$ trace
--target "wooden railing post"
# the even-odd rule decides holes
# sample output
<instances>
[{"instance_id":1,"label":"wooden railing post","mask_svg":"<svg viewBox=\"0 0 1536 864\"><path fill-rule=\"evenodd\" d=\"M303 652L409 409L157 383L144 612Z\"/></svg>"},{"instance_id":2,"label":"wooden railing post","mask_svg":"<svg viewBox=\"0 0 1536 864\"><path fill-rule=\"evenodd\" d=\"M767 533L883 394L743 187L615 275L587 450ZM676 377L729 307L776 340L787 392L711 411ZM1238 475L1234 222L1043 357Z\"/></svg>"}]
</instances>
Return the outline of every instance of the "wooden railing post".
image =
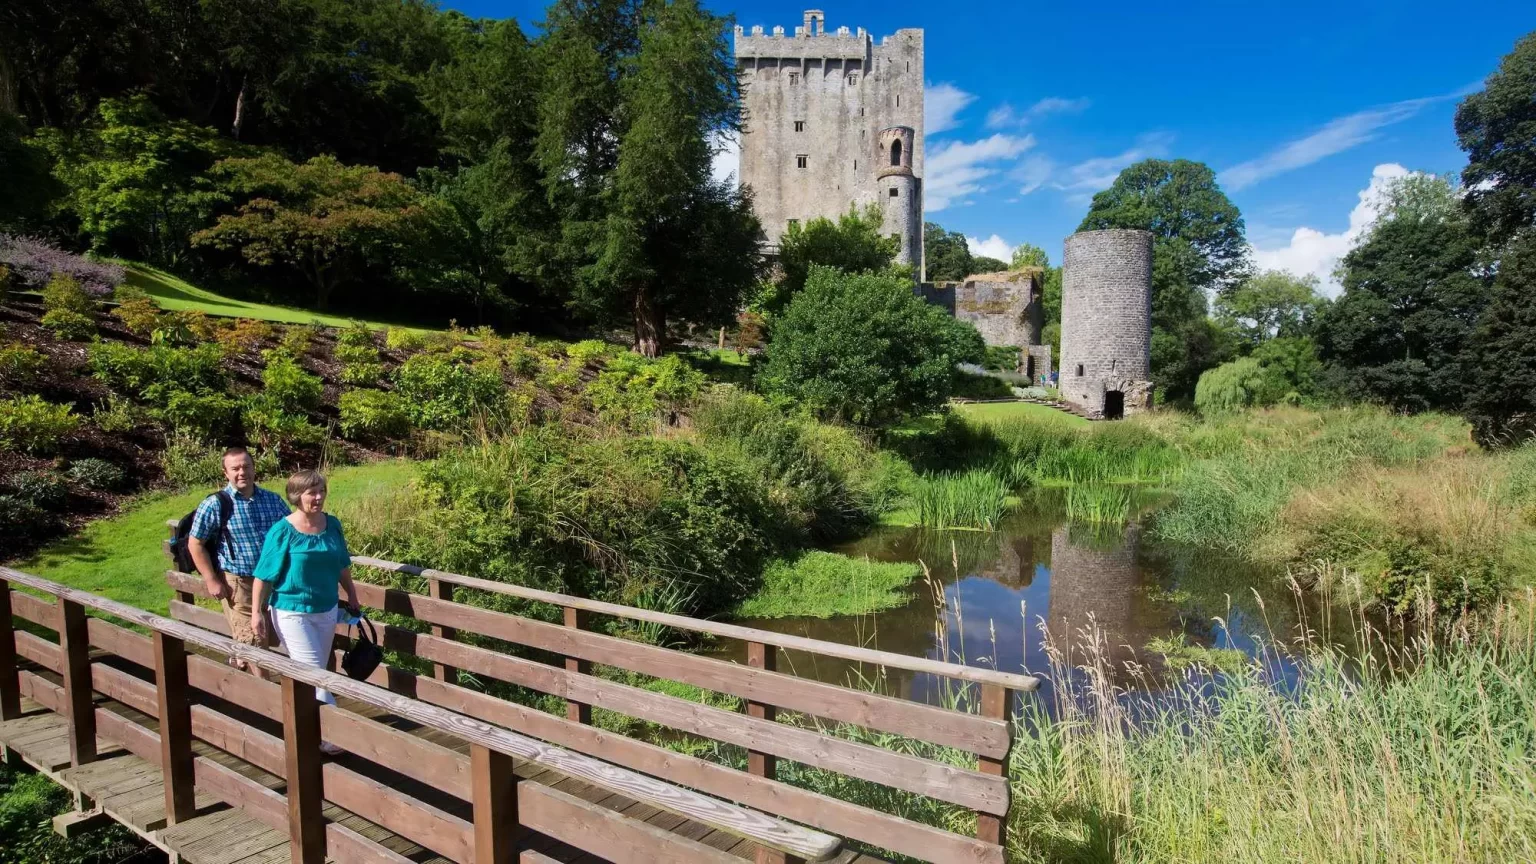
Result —
<instances>
[{"instance_id":1,"label":"wooden railing post","mask_svg":"<svg viewBox=\"0 0 1536 864\"><path fill-rule=\"evenodd\" d=\"M510 864L514 859L520 832L516 785L518 779L513 770L513 761L510 756L479 744L471 744L471 752L474 840L474 864Z\"/></svg>"},{"instance_id":2,"label":"wooden railing post","mask_svg":"<svg viewBox=\"0 0 1536 864\"><path fill-rule=\"evenodd\" d=\"M173 825L193 818L196 810L195 801L191 719L186 649L183 640L155 631L153 638L165 807L167 824Z\"/></svg>"},{"instance_id":3,"label":"wooden railing post","mask_svg":"<svg viewBox=\"0 0 1536 864\"><path fill-rule=\"evenodd\" d=\"M175 537L176 526L173 522L169 527L168 536L163 548L166 556L172 563L172 569L176 568L172 548L172 544ZM196 604L196 595L187 591L176 590L175 599L181 602L189 604ZM202 575L195 573L191 575ZM214 565L217 566L217 560Z\"/></svg>"},{"instance_id":4,"label":"wooden railing post","mask_svg":"<svg viewBox=\"0 0 1536 864\"><path fill-rule=\"evenodd\" d=\"M1001 720L1009 724L1008 735L1008 752L1013 745L1012 712L1013 690L998 684L981 684L981 714L986 717ZM977 812L977 838L986 842L1006 846L1006 835L1007 817ZM1010 753L1006 752L999 758L978 757L978 769L980 773L1004 777Z\"/></svg>"},{"instance_id":5,"label":"wooden railing post","mask_svg":"<svg viewBox=\"0 0 1536 864\"><path fill-rule=\"evenodd\" d=\"M429 594L434 599L452 602L454 598L454 586L450 583L446 583L434 578L429 578ZM457 684L458 678L458 670L454 667L439 663L434 663L434 676L437 680L452 684ZM432 636L448 640L453 640L457 637L455 628L432 625L431 630Z\"/></svg>"},{"instance_id":6,"label":"wooden railing post","mask_svg":"<svg viewBox=\"0 0 1536 864\"><path fill-rule=\"evenodd\" d=\"M747 644L747 662L750 667L771 672L775 670L777 647L750 640ZM753 750L748 750L748 774L771 779L776 777L776 756ZM795 864L799 860L782 852L759 846L755 858L756 864ZM748 716L769 721L775 720L776 710L774 706L750 700L745 703L745 711Z\"/></svg>"},{"instance_id":7,"label":"wooden railing post","mask_svg":"<svg viewBox=\"0 0 1536 864\"><path fill-rule=\"evenodd\" d=\"M567 719L573 722L590 725L592 721L591 705L569 700L567 704ZM586 629L588 616L584 610L564 606L564 626L575 629ZM565 660L565 669L572 673L590 674L591 662L568 656Z\"/></svg>"},{"instance_id":8,"label":"wooden railing post","mask_svg":"<svg viewBox=\"0 0 1536 864\"><path fill-rule=\"evenodd\" d=\"M60 597L58 601L60 620L59 634L61 651L64 658L63 677L71 765L78 766L96 761L96 726L89 653L90 649L86 614L83 605Z\"/></svg>"},{"instance_id":9,"label":"wooden railing post","mask_svg":"<svg viewBox=\"0 0 1536 864\"><path fill-rule=\"evenodd\" d=\"M11 601L11 593L8 581L0 580L0 720L11 720L21 716L20 699L20 686L15 647L14 624Z\"/></svg>"},{"instance_id":10,"label":"wooden railing post","mask_svg":"<svg viewBox=\"0 0 1536 864\"><path fill-rule=\"evenodd\" d=\"M325 825L322 813L323 800L321 740L319 710L313 686L284 676L282 680L282 703L291 861L295 864L323 864L326 857Z\"/></svg>"}]
</instances>

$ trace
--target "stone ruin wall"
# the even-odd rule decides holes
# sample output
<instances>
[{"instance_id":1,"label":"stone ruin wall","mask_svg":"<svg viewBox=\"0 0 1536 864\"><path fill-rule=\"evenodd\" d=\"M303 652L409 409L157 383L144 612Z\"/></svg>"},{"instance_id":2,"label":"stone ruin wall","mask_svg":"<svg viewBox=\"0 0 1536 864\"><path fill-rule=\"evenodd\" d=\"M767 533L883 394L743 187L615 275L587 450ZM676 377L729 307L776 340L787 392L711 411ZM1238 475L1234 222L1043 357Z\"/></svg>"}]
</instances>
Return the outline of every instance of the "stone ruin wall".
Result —
<instances>
[{"instance_id":1,"label":"stone ruin wall","mask_svg":"<svg viewBox=\"0 0 1536 864\"><path fill-rule=\"evenodd\" d=\"M969 322L975 326L988 346L1010 346L1022 349L1021 362L1027 368L1026 357L1034 357L1034 375L1049 375L1051 369L1051 346L1041 344L1044 321L1042 290L1036 275L1030 271L1012 271L1005 273L976 275L961 282L921 283L916 292L928 302L943 308L956 318Z\"/></svg>"}]
</instances>

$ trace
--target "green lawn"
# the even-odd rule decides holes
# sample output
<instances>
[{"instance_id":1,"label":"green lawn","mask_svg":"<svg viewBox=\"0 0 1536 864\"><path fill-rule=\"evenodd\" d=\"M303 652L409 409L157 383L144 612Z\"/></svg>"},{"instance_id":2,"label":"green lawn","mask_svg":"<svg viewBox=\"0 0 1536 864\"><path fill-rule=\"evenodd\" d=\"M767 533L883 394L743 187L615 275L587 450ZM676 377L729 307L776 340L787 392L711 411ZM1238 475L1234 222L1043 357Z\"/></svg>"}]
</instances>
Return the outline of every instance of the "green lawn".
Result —
<instances>
[{"instance_id":1,"label":"green lawn","mask_svg":"<svg viewBox=\"0 0 1536 864\"><path fill-rule=\"evenodd\" d=\"M209 490L148 495L115 517L94 522L77 534L49 545L32 558L15 565L17 569L164 615L171 593L163 577L170 564L163 553L163 542L168 536L167 520L177 519L191 511ZM414 464L403 460L392 460L337 469L328 476L331 498L326 508L334 512L378 492L401 486L414 476ZM265 478L264 486L281 493L283 478Z\"/></svg>"},{"instance_id":2,"label":"green lawn","mask_svg":"<svg viewBox=\"0 0 1536 864\"><path fill-rule=\"evenodd\" d=\"M955 405L953 409L969 420L986 423L998 423L1020 418L1061 422L1072 425L1088 425L1088 420L1046 405L1022 401L1016 402L982 403L963 403Z\"/></svg>"},{"instance_id":3,"label":"green lawn","mask_svg":"<svg viewBox=\"0 0 1536 864\"><path fill-rule=\"evenodd\" d=\"M144 290L165 310L199 310L214 316L247 318L294 324L316 324L333 327L348 327L354 319L319 313L308 309L253 303L223 296L193 285L174 275L146 264L120 261L127 270L126 284ZM362 320L364 324L376 330L395 325L382 321ZM424 328L408 327L419 332L431 332Z\"/></svg>"}]
</instances>

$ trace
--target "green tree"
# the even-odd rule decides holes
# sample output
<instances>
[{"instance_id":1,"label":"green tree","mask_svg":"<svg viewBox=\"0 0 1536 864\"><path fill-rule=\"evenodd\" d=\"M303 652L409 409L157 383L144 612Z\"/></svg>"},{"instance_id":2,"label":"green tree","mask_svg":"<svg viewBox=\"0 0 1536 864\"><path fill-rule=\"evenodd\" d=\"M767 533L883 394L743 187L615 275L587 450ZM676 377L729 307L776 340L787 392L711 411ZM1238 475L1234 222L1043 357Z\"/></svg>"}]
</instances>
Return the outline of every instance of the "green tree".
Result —
<instances>
[{"instance_id":1,"label":"green tree","mask_svg":"<svg viewBox=\"0 0 1536 864\"><path fill-rule=\"evenodd\" d=\"M1502 257L1489 302L1479 322L1473 339L1475 358L1466 407L1478 440L1486 446L1520 444L1536 436L1536 235L1526 234L1508 247Z\"/></svg>"},{"instance_id":2,"label":"green tree","mask_svg":"<svg viewBox=\"0 0 1536 864\"><path fill-rule=\"evenodd\" d=\"M660 349L668 321L681 316L710 327L731 322L742 295L755 284L760 263L756 247L760 226L752 210L750 194L710 177L716 135L739 127L739 88L726 35L726 21L704 10L696 0L640 0L634 4L603 0L559 0L550 10L542 56L547 62L537 152L552 203L565 219L554 253L572 275L571 306L603 323L629 319L638 353L654 357Z\"/></svg>"},{"instance_id":3,"label":"green tree","mask_svg":"<svg viewBox=\"0 0 1536 864\"><path fill-rule=\"evenodd\" d=\"M986 348L976 329L915 296L907 279L873 274L848 274L820 266L812 268L803 291L794 296L775 326L757 382L766 393L801 404L818 415L876 427L898 422L904 417L930 412L945 404L954 386L959 362L982 362Z\"/></svg>"},{"instance_id":4,"label":"green tree","mask_svg":"<svg viewBox=\"0 0 1536 864\"><path fill-rule=\"evenodd\" d=\"M6 193L0 196L0 228L13 227L29 227L43 220L49 204L61 191L51 174L50 158L46 151L27 135L26 125L18 117L0 108L0 177L6 178Z\"/></svg>"},{"instance_id":5,"label":"green tree","mask_svg":"<svg viewBox=\"0 0 1536 864\"><path fill-rule=\"evenodd\" d=\"M326 309L333 290L369 259L387 256L394 244L419 227L424 215L422 196L399 176L366 166L347 166L327 155L296 164L273 153L257 157L224 159L211 171L220 187L233 197L245 198L236 213L221 215L213 226L193 234L194 245L237 251L250 263L260 266L286 265L301 275L312 287L317 308Z\"/></svg>"},{"instance_id":6,"label":"green tree","mask_svg":"<svg viewBox=\"0 0 1536 864\"><path fill-rule=\"evenodd\" d=\"M1193 161L1148 159L1125 168L1110 188L1096 194L1079 230L1140 229L1151 231L1154 237L1152 308L1153 342L1152 373L1166 400L1175 401L1192 398L1200 373L1225 359L1220 341L1205 320L1207 291L1225 295L1241 283L1250 270L1242 215L1221 190L1210 167Z\"/></svg>"},{"instance_id":7,"label":"green tree","mask_svg":"<svg viewBox=\"0 0 1536 864\"><path fill-rule=\"evenodd\" d=\"M881 234L882 215L877 205L870 205L861 214L855 206L835 221L820 216L802 225L792 223L780 242L779 261L783 274L779 282L772 308L779 308L804 287L809 270L816 265L831 267L848 273L879 272L890 266L898 250L896 241Z\"/></svg>"},{"instance_id":8,"label":"green tree","mask_svg":"<svg viewBox=\"0 0 1536 864\"><path fill-rule=\"evenodd\" d=\"M1225 295L1218 297L1216 303L1219 317L1234 326L1248 349L1278 337L1300 337L1310 333L1314 320L1327 301L1317 291L1318 282L1315 276L1297 277L1287 272L1270 270L1252 275Z\"/></svg>"},{"instance_id":9,"label":"green tree","mask_svg":"<svg viewBox=\"0 0 1536 864\"><path fill-rule=\"evenodd\" d=\"M426 169L421 172L421 185L432 195L426 202L426 242L419 244L412 262L418 282L468 297L475 308L477 323L484 323L486 307L510 306L509 294L520 257L521 239L527 235L525 217L529 209L538 211L538 192L526 186L523 175L502 139L481 161L455 170Z\"/></svg>"},{"instance_id":10,"label":"green tree","mask_svg":"<svg viewBox=\"0 0 1536 864\"><path fill-rule=\"evenodd\" d=\"M962 233L944 230L938 223L929 222L924 224L924 251L925 279L933 282L960 281L973 274L974 260L965 237Z\"/></svg>"},{"instance_id":11,"label":"green tree","mask_svg":"<svg viewBox=\"0 0 1536 864\"><path fill-rule=\"evenodd\" d=\"M972 260L974 273L980 274L1004 272L1010 269L1010 264L999 259L983 256L974 256Z\"/></svg>"},{"instance_id":12,"label":"green tree","mask_svg":"<svg viewBox=\"0 0 1536 864\"><path fill-rule=\"evenodd\" d=\"M1390 185L1381 217L1366 236L1341 262L1343 292L1318 319L1316 331L1319 353L1335 386L1348 398L1379 402L1404 410L1460 410L1473 368L1469 351L1487 296L1476 270L1481 242L1472 229L1455 189L1447 178L1420 178Z\"/></svg>"},{"instance_id":13,"label":"green tree","mask_svg":"<svg viewBox=\"0 0 1536 864\"><path fill-rule=\"evenodd\" d=\"M72 217L94 250L148 259L166 266L179 264L190 247L191 234L208 223L216 209L229 198L209 182L205 173L218 161L236 151L212 130L183 121L168 121L145 96L105 100L98 106L96 119L73 136L56 129L41 130L38 143L54 156L54 176L67 192L59 206Z\"/></svg>"},{"instance_id":14,"label":"green tree","mask_svg":"<svg viewBox=\"0 0 1536 864\"><path fill-rule=\"evenodd\" d=\"M1037 267L1045 270L1050 267L1048 254L1043 248L1027 243L1022 243L1013 250L1011 264L1012 268Z\"/></svg>"},{"instance_id":15,"label":"green tree","mask_svg":"<svg viewBox=\"0 0 1536 864\"><path fill-rule=\"evenodd\" d=\"M1014 249L1011 265L1014 269L1033 267L1042 270L1042 300L1043 322L1042 341L1052 347L1053 356L1060 358L1060 342L1062 295L1062 268L1051 266L1048 255L1043 248L1025 242Z\"/></svg>"},{"instance_id":16,"label":"green tree","mask_svg":"<svg viewBox=\"0 0 1536 864\"><path fill-rule=\"evenodd\" d=\"M1536 226L1536 147L1531 143L1536 141L1536 32L1519 39L1513 51L1502 59L1498 70L1487 79L1483 90L1470 95L1458 106L1454 121L1460 147L1468 154L1468 164L1461 175L1468 201L1475 215L1477 228L1497 243L1507 240L1523 229Z\"/></svg>"}]
</instances>

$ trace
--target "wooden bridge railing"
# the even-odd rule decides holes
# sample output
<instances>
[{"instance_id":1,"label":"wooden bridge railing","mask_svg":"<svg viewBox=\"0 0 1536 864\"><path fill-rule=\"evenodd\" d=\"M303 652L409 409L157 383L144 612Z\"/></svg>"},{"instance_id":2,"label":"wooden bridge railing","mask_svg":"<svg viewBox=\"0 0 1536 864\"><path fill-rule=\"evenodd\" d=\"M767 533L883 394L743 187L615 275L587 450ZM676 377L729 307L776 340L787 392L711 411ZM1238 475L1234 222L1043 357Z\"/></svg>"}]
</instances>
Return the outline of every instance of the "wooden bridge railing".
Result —
<instances>
[{"instance_id":1,"label":"wooden bridge railing","mask_svg":"<svg viewBox=\"0 0 1536 864\"><path fill-rule=\"evenodd\" d=\"M414 618L431 628L430 635L395 627L380 628L385 647L434 663L434 676L418 678L401 669L380 669L373 680L396 691L663 779L880 848L932 862L1003 862L1010 797L1005 769L1012 743L1014 691L1036 689L1035 678L594 601L356 555L354 565L426 578L427 595L357 580L363 605ZM779 648L959 680L974 686L978 713L958 711L780 673L774 665ZM973 810L976 818L975 836L966 836L784 783L776 778L779 760L787 760ZM586 630L588 614L624 618L746 642L747 666ZM592 727L593 706L747 751L745 771ZM900 736L973 754L975 768L914 754L914 748L889 749L831 734L814 724L778 722L780 711ZM737 713L591 675L595 663L739 697L744 711ZM456 670L565 698L569 710L564 719L457 685ZM564 610L563 625L455 602L455 589L482 591L555 605ZM170 572L167 579L182 598L172 604L172 617L227 633L222 616L191 604L203 591L200 577ZM465 644L455 637L471 633L538 650L555 661L554 665Z\"/></svg>"},{"instance_id":2,"label":"wooden bridge railing","mask_svg":"<svg viewBox=\"0 0 1536 864\"><path fill-rule=\"evenodd\" d=\"M292 661L284 655L233 642L225 636L8 568L0 567L0 720L16 719L23 695L67 717L71 764L96 762L98 735L162 769L168 823L191 817L195 788L241 808L246 814L290 835L292 861L313 864L325 861L408 864L408 859L321 814L327 801L460 864L545 860L527 849L539 834L608 860L694 861L721 864L739 860L719 850L513 774L516 758L728 832L793 859L824 860L837 852L837 839L531 738L476 718ZM467 742L469 756L352 712L315 702L317 686ZM286 781L285 795L208 758L194 755L194 736ZM393 783L321 758L320 741L331 740L401 778ZM190 649L239 658L276 676L277 683L237 671ZM94 692L159 720L156 729L93 702ZM282 725L281 738L239 717L237 708ZM15 617L59 634L57 643L15 627ZM90 609L150 630L149 637L86 614ZM55 604L11 588L20 585L58 599ZM432 789L431 802L401 789Z\"/></svg>"}]
</instances>

